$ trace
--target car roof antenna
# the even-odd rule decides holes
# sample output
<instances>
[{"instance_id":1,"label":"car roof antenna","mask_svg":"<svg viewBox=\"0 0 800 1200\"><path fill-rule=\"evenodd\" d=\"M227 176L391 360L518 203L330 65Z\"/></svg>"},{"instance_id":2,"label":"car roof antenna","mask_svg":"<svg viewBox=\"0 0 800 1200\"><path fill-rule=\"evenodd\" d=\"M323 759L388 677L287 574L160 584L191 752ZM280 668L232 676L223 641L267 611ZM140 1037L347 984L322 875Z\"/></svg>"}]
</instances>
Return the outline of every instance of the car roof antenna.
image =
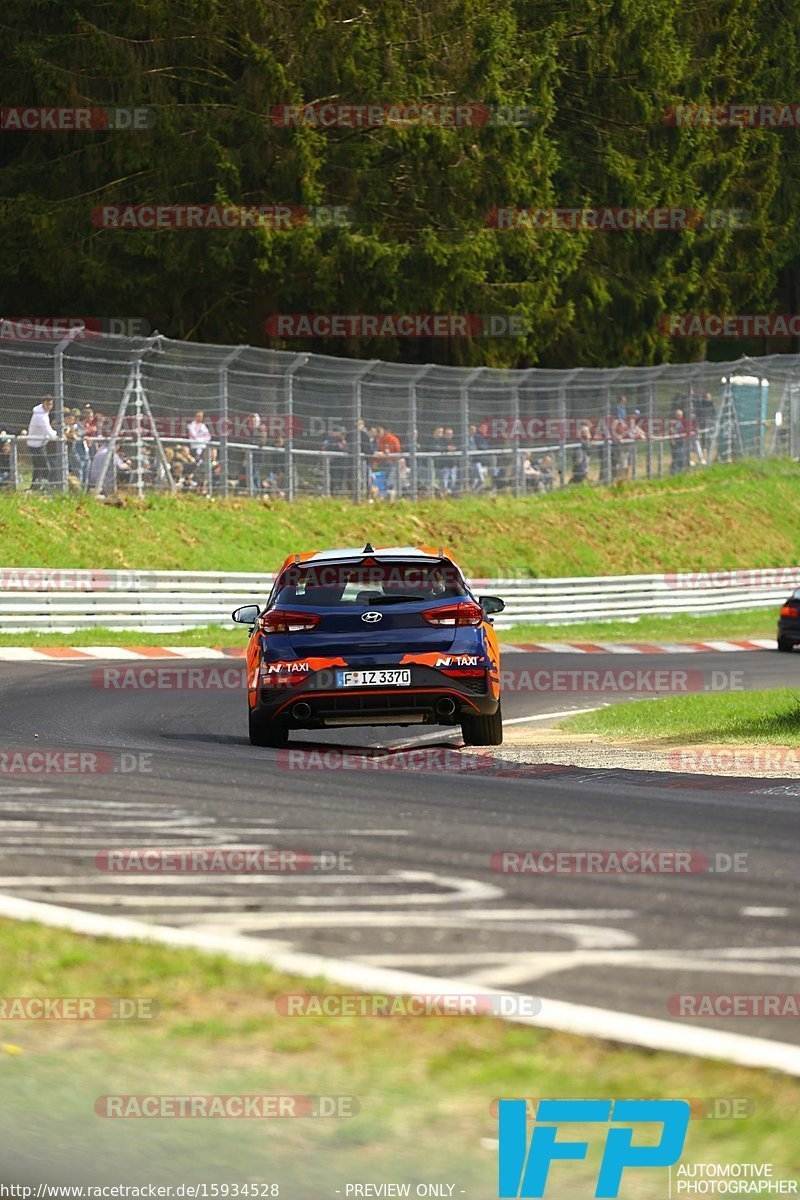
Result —
<instances>
[{"instance_id":1,"label":"car roof antenna","mask_svg":"<svg viewBox=\"0 0 800 1200\"><path fill-rule=\"evenodd\" d=\"M369 541L367 542L362 553L375 553L374 548Z\"/></svg>"}]
</instances>

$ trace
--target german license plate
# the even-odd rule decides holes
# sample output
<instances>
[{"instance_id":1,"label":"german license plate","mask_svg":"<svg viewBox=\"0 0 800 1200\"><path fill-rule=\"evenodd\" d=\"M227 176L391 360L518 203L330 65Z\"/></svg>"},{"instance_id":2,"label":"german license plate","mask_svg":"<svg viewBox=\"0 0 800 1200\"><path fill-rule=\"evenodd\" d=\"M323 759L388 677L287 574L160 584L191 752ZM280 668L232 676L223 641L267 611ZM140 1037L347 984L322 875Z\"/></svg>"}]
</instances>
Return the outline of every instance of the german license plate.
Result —
<instances>
[{"instance_id":1,"label":"german license plate","mask_svg":"<svg viewBox=\"0 0 800 1200\"><path fill-rule=\"evenodd\" d=\"M362 669L360 670L337 670L337 687L401 687L410 686L411 680L411 669Z\"/></svg>"}]
</instances>

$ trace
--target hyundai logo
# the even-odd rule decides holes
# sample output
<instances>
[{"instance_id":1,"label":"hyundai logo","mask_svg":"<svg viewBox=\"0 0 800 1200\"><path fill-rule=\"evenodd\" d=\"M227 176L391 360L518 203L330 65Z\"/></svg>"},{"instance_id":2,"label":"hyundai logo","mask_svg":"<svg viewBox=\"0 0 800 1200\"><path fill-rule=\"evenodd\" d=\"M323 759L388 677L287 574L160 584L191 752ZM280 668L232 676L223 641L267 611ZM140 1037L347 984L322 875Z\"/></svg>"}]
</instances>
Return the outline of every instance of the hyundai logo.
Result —
<instances>
[{"instance_id":1,"label":"hyundai logo","mask_svg":"<svg viewBox=\"0 0 800 1200\"><path fill-rule=\"evenodd\" d=\"M383 613L376 611L368 611L361 615L361 620L367 623L378 623L382 618Z\"/></svg>"}]
</instances>

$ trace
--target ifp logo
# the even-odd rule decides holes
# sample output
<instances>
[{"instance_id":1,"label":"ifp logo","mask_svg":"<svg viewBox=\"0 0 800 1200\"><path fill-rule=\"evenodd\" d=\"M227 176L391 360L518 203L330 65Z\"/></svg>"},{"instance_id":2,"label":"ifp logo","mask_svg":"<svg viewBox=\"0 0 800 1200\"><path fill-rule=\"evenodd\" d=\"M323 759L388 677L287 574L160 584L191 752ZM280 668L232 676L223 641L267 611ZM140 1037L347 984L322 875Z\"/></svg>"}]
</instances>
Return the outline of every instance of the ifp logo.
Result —
<instances>
[{"instance_id":1,"label":"ifp logo","mask_svg":"<svg viewBox=\"0 0 800 1200\"><path fill-rule=\"evenodd\" d=\"M617 1127L608 1130L595 1193L597 1200L617 1197L624 1169L628 1167L667 1167L677 1162L683 1149L690 1116L690 1104L684 1100L547 1100L539 1101L531 1141L528 1145L526 1124L527 1106L525 1100L500 1100L499 1105L499 1198L543 1198L551 1162L558 1160L583 1160L586 1156L589 1143L581 1141L556 1141L560 1123L611 1123ZM634 1145L632 1122L656 1123L662 1126L660 1138L656 1144Z\"/></svg>"}]
</instances>

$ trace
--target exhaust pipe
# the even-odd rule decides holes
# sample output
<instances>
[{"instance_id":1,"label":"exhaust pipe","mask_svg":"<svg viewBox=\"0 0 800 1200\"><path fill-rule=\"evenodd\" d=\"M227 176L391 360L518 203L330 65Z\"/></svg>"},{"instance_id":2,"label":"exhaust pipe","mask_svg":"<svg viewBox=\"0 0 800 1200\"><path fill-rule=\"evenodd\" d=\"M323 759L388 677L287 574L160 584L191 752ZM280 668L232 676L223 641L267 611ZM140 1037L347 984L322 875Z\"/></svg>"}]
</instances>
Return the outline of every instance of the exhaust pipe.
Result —
<instances>
[{"instance_id":1,"label":"exhaust pipe","mask_svg":"<svg viewBox=\"0 0 800 1200\"><path fill-rule=\"evenodd\" d=\"M292 708L292 715L296 720L301 721L307 720L311 715L311 709L309 704L305 702L296 702Z\"/></svg>"},{"instance_id":2,"label":"exhaust pipe","mask_svg":"<svg viewBox=\"0 0 800 1200\"><path fill-rule=\"evenodd\" d=\"M436 714L445 717L449 717L453 715L455 711L455 704L452 699L448 697L440 698L436 703L435 708Z\"/></svg>"}]
</instances>

